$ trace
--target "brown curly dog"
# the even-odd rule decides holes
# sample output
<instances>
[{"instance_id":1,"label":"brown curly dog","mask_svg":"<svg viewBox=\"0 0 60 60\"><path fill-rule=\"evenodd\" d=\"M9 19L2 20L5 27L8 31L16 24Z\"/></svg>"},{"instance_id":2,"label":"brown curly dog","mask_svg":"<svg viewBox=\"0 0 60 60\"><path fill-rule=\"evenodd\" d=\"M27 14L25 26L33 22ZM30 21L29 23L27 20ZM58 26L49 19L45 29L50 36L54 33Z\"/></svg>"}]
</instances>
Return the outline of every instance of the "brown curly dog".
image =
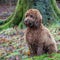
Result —
<instances>
[{"instance_id":1,"label":"brown curly dog","mask_svg":"<svg viewBox=\"0 0 60 60\"><path fill-rule=\"evenodd\" d=\"M48 53L49 54L57 52L57 46L55 41L49 30L42 24L42 16L40 12L36 9L30 9L25 13L25 17L24 22L27 27L26 35L26 39L30 50L31 52L31 56L38 55L40 55L44 53Z\"/></svg>"}]
</instances>

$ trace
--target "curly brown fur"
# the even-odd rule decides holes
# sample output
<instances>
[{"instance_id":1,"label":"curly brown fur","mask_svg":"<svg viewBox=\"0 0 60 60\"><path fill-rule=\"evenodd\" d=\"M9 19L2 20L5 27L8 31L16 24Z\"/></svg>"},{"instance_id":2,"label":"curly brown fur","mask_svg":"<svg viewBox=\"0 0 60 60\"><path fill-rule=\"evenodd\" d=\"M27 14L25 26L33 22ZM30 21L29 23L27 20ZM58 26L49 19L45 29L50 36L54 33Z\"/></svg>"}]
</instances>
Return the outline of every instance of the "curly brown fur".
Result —
<instances>
[{"instance_id":1,"label":"curly brown fur","mask_svg":"<svg viewBox=\"0 0 60 60\"><path fill-rule=\"evenodd\" d=\"M30 9L26 12L24 22L27 27L26 38L27 41L30 49L31 53L32 56L36 55L40 55L45 53L49 53L49 54L57 52L57 46L55 41L49 30L42 24L42 16L40 12L36 9Z\"/></svg>"}]
</instances>

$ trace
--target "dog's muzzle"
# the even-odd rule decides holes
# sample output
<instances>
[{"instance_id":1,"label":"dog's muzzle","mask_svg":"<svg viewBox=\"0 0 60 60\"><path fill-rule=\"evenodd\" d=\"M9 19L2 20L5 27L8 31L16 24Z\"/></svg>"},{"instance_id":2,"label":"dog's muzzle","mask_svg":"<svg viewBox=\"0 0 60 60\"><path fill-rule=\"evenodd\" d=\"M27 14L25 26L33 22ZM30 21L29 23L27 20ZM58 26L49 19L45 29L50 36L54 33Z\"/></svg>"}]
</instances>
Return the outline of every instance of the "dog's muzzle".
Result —
<instances>
[{"instance_id":1,"label":"dog's muzzle","mask_svg":"<svg viewBox=\"0 0 60 60\"><path fill-rule=\"evenodd\" d=\"M32 27L34 26L34 21L28 20L24 20L24 24L27 26Z\"/></svg>"},{"instance_id":2,"label":"dog's muzzle","mask_svg":"<svg viewBox=\"0 0 60 60\"><path fill-rule=\"evenodd\" d=\"M40 24L39 22L30 20L24 20L24 24L29 27L32 28L39 28Z\"/></svg>"}]
</instances>

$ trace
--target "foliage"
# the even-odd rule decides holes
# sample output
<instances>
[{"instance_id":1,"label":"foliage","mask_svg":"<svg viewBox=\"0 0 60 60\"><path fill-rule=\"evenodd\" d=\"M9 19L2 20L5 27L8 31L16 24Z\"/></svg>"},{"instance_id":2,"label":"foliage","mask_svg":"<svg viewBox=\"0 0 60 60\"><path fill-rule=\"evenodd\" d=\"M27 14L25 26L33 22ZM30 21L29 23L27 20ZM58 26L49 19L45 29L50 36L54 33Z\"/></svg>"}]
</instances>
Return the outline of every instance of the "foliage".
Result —
<instances>
[{"instance_id":1,"label":"foliage","mask_svg":"<svg viewBox=\"0 0 60 60\"><path fill-rule=\"evenodd\" d=\"M9 28L9 29L1 31L0 34L0 60L4 59L3 60L9 59L8 60L10 59L15 60L16 58L16 56L20 59L28 57L28 56L30 53L27 43L25 39L25 35L24 30L20 31L22 30L17 30L13 28Z\"/></svg>"},{"instance_id":2,"label":"foliage","mask_svg":"<svg viewBox=\"0 0 60 60\"><path fill-rule=\"evenodd\" d=\"M60 24L56 23L52 24L53 25L48 24L50 25L46 27L48 27L50 31L53 35L56 41L60 40Z\"/></svg>"},{"instance_id":3,"label":"foliage","mask_svg":"<svg viewBox=\"0 0 60 60\"><path fill-rule=\"evenodd\" d=\"M57 5L56 0L51 0L51 2L53 6L53 8L59 17L60 17L60 10L58 6Z\"/></svg>"}]
</instances>

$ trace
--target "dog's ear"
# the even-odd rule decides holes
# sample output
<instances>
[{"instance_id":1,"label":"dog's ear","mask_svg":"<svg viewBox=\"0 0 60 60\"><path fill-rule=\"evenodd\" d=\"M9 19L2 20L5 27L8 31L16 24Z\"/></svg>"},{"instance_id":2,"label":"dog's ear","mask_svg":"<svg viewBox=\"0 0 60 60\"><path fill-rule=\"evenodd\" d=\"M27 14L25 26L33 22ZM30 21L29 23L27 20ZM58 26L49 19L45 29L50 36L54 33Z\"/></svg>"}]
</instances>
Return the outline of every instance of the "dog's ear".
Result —
<instances>
[{"instance_id":1,"label":"dog's ear","mask_svg":"<svg viewBox=\"0 0 60 60\"><path fill-rule=\"evenodd\" d=\"M41 24L42 22L42 16L40 12L38 10L37 15L37 19Z\"/></svg>"},{"instance_id":2,"label":"dog's ear","mask_svg":"<svg viewBox=\"0 0 60 60\"><path fill-rule=\"evenodd\" d=\"M35 21L34 25L37 29L40 25L40 22L39 21Z\"/></svg>"}]
</instances>

